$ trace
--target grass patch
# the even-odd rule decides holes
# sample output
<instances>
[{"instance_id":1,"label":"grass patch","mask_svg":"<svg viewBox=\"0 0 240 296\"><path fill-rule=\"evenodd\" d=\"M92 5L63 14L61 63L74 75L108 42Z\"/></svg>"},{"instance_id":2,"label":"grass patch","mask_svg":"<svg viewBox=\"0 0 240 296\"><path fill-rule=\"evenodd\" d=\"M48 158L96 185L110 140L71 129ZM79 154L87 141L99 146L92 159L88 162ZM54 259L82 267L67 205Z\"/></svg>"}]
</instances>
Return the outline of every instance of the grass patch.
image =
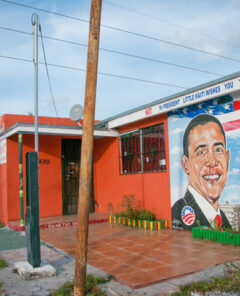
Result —
<instances>
[{"instance_id":1,"label":"grass patch","mask_svg":"<svg viewBox=\"0 0 240 296\"><path fill-rule=\"evenodd\" d=\"M101 284L106 282L108 281L100 277L95 277L91 275L87 275L86 280L86 287L85 285L86 291L86 296L107 296L107 294L103 293L99 287L96 285ZM71 296L75 295L73 293L74 283L65 283L61 288L57 290L52 294L48 295L51 296Z\"/></svg>"},{"instance_id":2,"label":"grass patch","mask_svg":"<svg viewBox=\"0 0 240 296\"><path fill-rule=\"evenodd\" d=\"M0 295L1 295L5 292L1 289L3 284L3 283L0 282Z\"/></svg>"},{"instance_id":3,"label":"grass patch","mask_svg":"<svg viewBox=\"0 0 240 296\"><path fill-rule=\"evenodd\" d=\"M234 264L231 264L227 266L227 274L225 277L219 278L213 278L209 281L202 281L180 287L180 292L174 293L170 295L179 296L190 296L192 291L193 292L198 292L202 293L207 292L232 292L237 293L238 296L240 292L240 266L238 266Z\"/></svg>"},{"instance_id":4,"label":"grass patch","mask_svg":"<svg viewBox=\"0 0 240 296\"><path fill-rule=\"evenodd\" d=\"M6 261L4 259L0 258L0 269L2 269L8 266ZM0 295L4 292L1 288L2 288L3 283L0 282Z\"/></svg>"},{"instance_id":5,"label":"grass patch","mask_svg":"<svg viewBox=\"0 0 240 296\"><path fill-rule=\"evenodd\" d=\"M0 269L2 269L8 266L5 260L1 258L0 259Z\"/></svg>"}]
</instances>

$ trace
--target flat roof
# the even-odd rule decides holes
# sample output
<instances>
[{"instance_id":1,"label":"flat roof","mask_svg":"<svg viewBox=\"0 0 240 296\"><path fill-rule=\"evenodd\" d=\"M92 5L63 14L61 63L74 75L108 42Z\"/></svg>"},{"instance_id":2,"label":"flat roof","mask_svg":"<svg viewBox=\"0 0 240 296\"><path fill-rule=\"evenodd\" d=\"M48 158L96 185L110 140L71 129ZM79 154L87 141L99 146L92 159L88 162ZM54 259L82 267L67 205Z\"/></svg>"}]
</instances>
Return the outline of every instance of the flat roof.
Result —
<instances>
[{"instance_id":1,"label":"flat roof","mask_svg":"<svg viewBox=\"0 0 240 296\"><path fill-rule=\"evenodd\" d=\"M82 126L77 127L77 126L52 125L48 124L39 124L38 129L39 136L40 135L54 135L75 136L82 136L83 130L82 131ZM21 133L24 134L34 134L35 130L35 127L33 123L22 123L20 122L15 124L1 133L0 136L0 140L1 140L5 139L15 134ZM108 130L104 128L95 127L94 130L94 138L109 137L118 137L119 135L117 131L113 130Z\"/></svg>"},{"instance_id":2,"label":"flat roof","mask_svg":"<svg viewBox=\"0 0 240 296\"><path fill-rule=\"evenodd\" d=\"M206 100L221 96L240 90L240 71L211 81L197 86L154 101L150 103L146 104L140 106L122 113L110 117L95 124L95 127L106 127L109 129L114 128L149 117L155 116L176 109L189 105L194 104ZM224 83L233 83L233 87L224 88ZM149 110L146 115L146 109L150 108L154 106L153 110ZM219 89L213 90L212 89L213 86L219 87ZM172 109L170 104L165 104L168 102L173 102ZM192 96L187 102L187 96ZM179 99L179 102L174 100ZM193 96L193 100L190 100L192 97ZM209 93L206 92L209 90ZM185 99L185 102L182 101Z\"/></svg>"}]
</instances>

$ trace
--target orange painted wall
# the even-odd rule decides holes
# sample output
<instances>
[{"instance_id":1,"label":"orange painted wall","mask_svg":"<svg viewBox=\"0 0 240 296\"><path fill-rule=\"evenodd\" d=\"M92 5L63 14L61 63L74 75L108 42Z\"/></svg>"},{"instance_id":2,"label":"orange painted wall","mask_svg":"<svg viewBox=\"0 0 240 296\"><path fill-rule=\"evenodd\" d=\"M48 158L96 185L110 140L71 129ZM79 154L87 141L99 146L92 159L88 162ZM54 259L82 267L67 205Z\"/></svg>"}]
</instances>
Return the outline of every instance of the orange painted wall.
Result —
<instances>
[{"instance_id":1,"label":"orange painted wall","mask_svg":"<svg viewBox=\"0 0 240 296\"><path fill-rule=\"evenodd\" d=\"M5 114L1 116L0 121L3 126L5 130L10 127L17 123L34 123L34 116L25 115ZM70 118L63 118L49 117L39 116L38 121L39 119L39 124L46 124L59 125L78 126L77 123L73 122ZM78 121L82 124L82 120Z\"/></svg>"},{"instance_id":2,"label":"orange painted wall","mask_svg":"<svg viewBox=\"0 0 240 296\"><path fill-rule=\"evenodd\" d=\"M171 222L170 194L169 165L167 123L167 117L164 115L153 118L149 118L140 122L125 126L120 129L120 133L164 122L165 132L166 150L167 172L120 175L119 142L119 138L104 138L95 140L94 145L94 183L95 199L97 203L96 212L107 212L109 203L113 204L115 208L121 201L123 194L135 194L137 199L142 202L143 206L156 214L158 218L164 218ZM75 137L70 137L39 135L39 159L50 159L49 165L39 164L40 217L55 216L62 215L62 185L61 162L61 138L77 138ZM5 221L16 220L20 218L19 187L18 162L18 141L17 134L7 139L7 165L0 165L0 174L4 176L0 181L1 187L0 192L0 221ZM23 134L23 150L24 208L25 210L26 190L26 181L25 158L26 152L34 150L34 135ZM32 122L33 116L28 116L4 115L4 119L5 129L11 126L17 122ZM42 123L48 123L57 124L57 118L50 119L45 117ZM67 125L69 119L64 119L60 124Z\"/></svg>"},{"instance_id":3,"label":"orange painted wall","mask_svg":"<svg viewBox=\"0 0 240 296\"><path fill-rule=\"evenodd\" d=\"M68 138L77 138L75 137L39 135L39 159L49 159L49 164L39 164L39 199L40 217L58 216L62 214L62 180L61 157L61 140ZM7 205L5 204L4 208L7 209L7 216L0 212L0 221L8 222L6 221L17 220L20 218L19 184L19 176L18 165L19 161L18 154L18 138L16 134L7 140L7 170L5 181L2 181L3 185L2 188L6 188L5 196L7 196ZM34 151L34 135L27 134L23 134L23 148L22 152L23 162L23 179L24 201L24 212L25 214L26 200L26 173L25 156L27 152ZM6 199L2 198L3 194L0 190L0 198L1 204L5 202ZM1 171L1 166L0 167L0 173Z\"/></svg>"},{"instance_id":4,"label":"orange painted wall","mask_svg":"<svg viewBox=\"0 0 240 296\"><path fill-rule=\"evenodd\" d=\"M5 114L0 117L0 131L5 130L17 123L34 123L34 116L24 115L9 114ZM38 118L39 124L61 125L72 126L80 126L75 122L74 122L69 118L63 118L51 117L39 116ZM83 125L83 120L79 120L79 124ZM98 122L95 119L95 123Z\"/></svg>"},{"instance_id":5,"label":"orange painted wall","mask_svg":"<svg viewBox=\"0 0 240 296\"><path fill-rule=\"evenodd\" d=\"M4 222L2 223L6 224L8 219L7 205L7 188L6 184L7 180L7 165L5 164L1 164L0 167L0 222Z\"/></svg>"},{"instance_id":6,"label":"orange painted wall","mask_svg":"<svg viewBox=\"0 0 240 296\"><path fill-rule=\"evenodd\" d=\"M48 165L44 164L39 164L39 189L40 211L40 217L55 216L62 215L62 180L61 157L61 140L68 138L76 138L78 137L57 136L39 135L39 159L49 159L50 163ZM14 135L7 139L7 164L0 164L0 220L6 224L8 221L20 219L19 177L18 135ZM34 116L6 114L0 117L0 129L5 130L18 122L30 123L34 123ZM23 165L23 173L24 205L24 210L25 212L26 190L26 181L25 158L25 154L30 151L34 151L34 135L27 134L23 134L23 145L22 149ZM66 125L78 125L68 118L43 117L39 117L39 123L47 124Z\"/></svg>"},{"instance_id":7,"label":"orange painted wall","mask_svg":"<svg viewBox=\"0 0 240 296\"><path fill-rule=\"evenodd\" d=\"M123 195L133 193L146 209L155 213L158 218L168 219L171 225L170 185L168 142L168 136L167 115L162 115L153 118L149 118L145 120L122 127L119 131L121 133L128 131L153 125L164 122L166 149L167 172L146 173L123 175L120 174L119 144L119 138L111 139L104 138L95 141L94 152L94 170L95 199L98 205L95 211L102 212L107 212L109 204L111 202L116 210L118 203L120 203Z\"/></svg>"},{"instance_id":8,"label":"orange painted wall","mask_svg":"<svg viewBox=\"0 0 240 296\"><path fill-rule=\"evenodd\" d=\"M39 195L40 217L55 216L62 215L62 186L61 163L61 136L55 136L39 135L39 159L49 159L49 164L39 164ZM8 158L7 159L7 178L8 200L8 220L14 220L19 219L20 215L19 189L18 158L18 140L17 135L15 135L8 140L7 151ZM34 151L34 135L23 134L23 172L24 204L24 208L25 210L26 192L26 175L25 156L27 152Z\"/></svg>"}]
</instances>

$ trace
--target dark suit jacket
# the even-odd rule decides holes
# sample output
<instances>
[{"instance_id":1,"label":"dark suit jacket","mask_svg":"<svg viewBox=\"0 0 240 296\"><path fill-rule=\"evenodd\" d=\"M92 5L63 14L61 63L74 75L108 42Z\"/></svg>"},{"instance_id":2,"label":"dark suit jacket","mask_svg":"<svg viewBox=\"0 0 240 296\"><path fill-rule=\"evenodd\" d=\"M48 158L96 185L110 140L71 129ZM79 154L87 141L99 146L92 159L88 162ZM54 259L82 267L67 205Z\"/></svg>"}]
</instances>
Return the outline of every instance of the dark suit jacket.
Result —
<instances>
[{"instance_id":1,"label":"dark suit jacket","mask_svg":"<svg viewBox=\"0 0 240 296\"><path fill-rule=\"evenodd\" d=\"M172 209L172 222L173 228L186 229L190 230L193 228L191 227L196 227L198 226L196 222L197 221L199 221L201 226L210 226L210 225L207 219L201 210L194 198L192 194L187 190L184 197L176 202L173 206ZM189 206L194 210L195 216L195 220L193 224L191 225L187 225L183 222L181 214L182 210L185 206ZM223 222L222 226L227 228L231 228L231 226L225 214L220 210L221 217Z\"/></svg>"}]
</instances>

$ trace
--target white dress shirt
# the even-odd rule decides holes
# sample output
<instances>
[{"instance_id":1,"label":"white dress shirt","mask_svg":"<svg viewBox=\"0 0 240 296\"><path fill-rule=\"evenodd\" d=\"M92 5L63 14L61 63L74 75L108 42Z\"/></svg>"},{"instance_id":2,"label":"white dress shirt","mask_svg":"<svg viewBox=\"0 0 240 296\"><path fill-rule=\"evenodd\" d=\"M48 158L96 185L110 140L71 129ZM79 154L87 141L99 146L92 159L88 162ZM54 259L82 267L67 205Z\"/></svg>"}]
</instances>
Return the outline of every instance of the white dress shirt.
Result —
<instances>
[{"instance_id":1,"label":"white dress shirt","mask_svg":"<svg viewBox=\"0 0 240 296\"><path fill-rule=\"evenodd\" d=\"M196 202L207 219L209 221L210 225L214 225L214 220L217 214L221 216L219 208L218 209L217 211L213 208L211 204L201 195L190 185L189 184L188 189L193 196Z\"/></svg>"}]
</instances>

